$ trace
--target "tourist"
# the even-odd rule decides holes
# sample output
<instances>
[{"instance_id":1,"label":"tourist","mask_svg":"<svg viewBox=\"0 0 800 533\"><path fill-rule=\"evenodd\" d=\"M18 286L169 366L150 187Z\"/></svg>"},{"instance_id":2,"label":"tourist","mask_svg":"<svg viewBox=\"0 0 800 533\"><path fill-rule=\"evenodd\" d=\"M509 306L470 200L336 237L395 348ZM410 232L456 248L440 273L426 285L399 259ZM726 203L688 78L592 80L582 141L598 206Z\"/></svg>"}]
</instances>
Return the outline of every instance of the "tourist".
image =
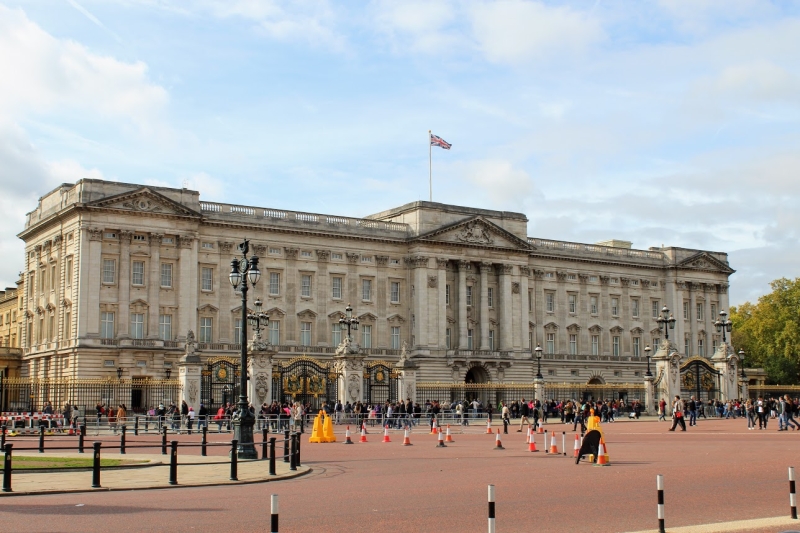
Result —
<instances>
[{"instance_id":1,"label":"tourist","mask_svg":"<svg viewBox=\"0 0 800 533\"><path fill-rule=\"evenodd\" d=\"M519 428L516 432L521 432L525 424L530 424L528 417L530 413L529 405L523 397L520 404L520 423Z\"/></svg>"},{"instance_id":2,"label":"tourist","mask_svg":"<svg viewBox=\"0 0 800 533\"><path fill-rule=\"evenodd\" d=\"M659 400L658 407L658 415L659 413L658 420L660 421L662 420L666 421L666 402L663 398Z\"/></svg>"},{"instance_id":3,"label":"tourist","mask_svg":"<svg viewBox=\"0 0 800 533\"><path fill-rule=\"evenodd\" d=\"M760 430L764 429L765 431L767 428L767 407L766 403L763 398L764 397L759 396L756 401L755 408L756 414L758 418L759 425L758 429Z\"/></svg>"},{"instance_id":4,"label":"tourist","mask_svg":"<svg viewBox=\"0 0 800 533\"><path fill-rule=\"evenodd\" d=\"M694 426L697 422L697 403L694 396L691 396L688 403L689 421L689 426Z\"/></svg>"},{"instance_id":5,"label":"tourist","mask_svg":"<svg viewBox=\"0 0 800 533\"><path fill-rule=\"evenodd\" d=\"M678 424L682 427L681 431L686 431L686 425L684 419L684 412L685 406L679 395L676 395L672 406L673 414L673 426L667 431L675 431Z\"/></svg>"},{"instance_id":6,"label":"tourist","mask_svg":"<svg viewBox=\"0 0 800 533\"><path fill-rule=\"evenodd\" d=\"M744 409L745 409L745 415L747 418L747 426L748 430L755 430L755 407L751 399L747 399Z\"/></svg>"},{"instance_id":7,"label":"tourist","mask_svg":"<svg viewBox=\"0 0 800 533\"><path fill-rule=\"evenodd\" d=\"M501 415L504 428L504 434L506 434L509 432L507 430L510 419L510 411L508 406L503 402L501 402L502 408Z\"/></svg>"},{"instance_id":8,"label":"tourist","mask_svg":"<svg viewBox=\"0 0 800 533\"><path fill-rule=\"evenodd\" d=\"M187 432L190 436L192 434L192 430L195 417L195 412L193 408L194 407L189 407L187 413L186 419L187 427Z\"/></svg>"}]
</instances>

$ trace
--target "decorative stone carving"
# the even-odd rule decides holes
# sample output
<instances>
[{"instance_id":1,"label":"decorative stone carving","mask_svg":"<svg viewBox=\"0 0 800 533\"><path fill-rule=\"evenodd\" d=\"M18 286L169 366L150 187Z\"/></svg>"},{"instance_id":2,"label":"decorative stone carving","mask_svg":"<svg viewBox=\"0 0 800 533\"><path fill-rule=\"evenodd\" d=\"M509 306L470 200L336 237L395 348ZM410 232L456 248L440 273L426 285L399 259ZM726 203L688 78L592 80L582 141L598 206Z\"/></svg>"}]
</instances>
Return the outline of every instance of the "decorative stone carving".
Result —
<instances>
[{"instance_id":1,"label":"decorative stone carving","mask_svg":"<svg viewBox=\"0 0 800 533\"><path fill-rule=\"evenodd\" d=\"M269 388L268 375L264 372L260 372L256 374L255 383L255 390L258 401L259 404L264 403L266 399L267 392Z\"/></svg>"},{"instance_id":2,"label":"decorative stone carving","mask_svg":"<svg viewBox=\"0 0 800 533\"><path fill-rule=\"evenodd\" d=\"M158 203L143 197L135 198L126 201L121 204L124 208L145 212L160 212L163 210L163 206Z\"/></svg>"},{"instance_id":3,"label":"decorative stone carving","mask_svg":"<svg viewBox=\"0 0 800 533\"><path fill-rule=\"evenodd\" d=\"M162 242L163 236L163 234L157 233L150 233L148 236L150 245L155 246L160 246Z\"/></svg>"},{"instance_id":4,"label":"decorative stone carving","mask_svg":"<svg viewBox=\"0 0 800 533\"><path fill-rule=\"evenodd\" d=\"M535 269L534 271L533 269L534 276L536 280L542 280L544 277L545 273L543 270Z\"/></svg>"},{"instance_id":5,"label":"decorative stone carving","mask_svg":"<svg viewBox=\"0 0 800 533\"><path fill-rule=\"evenodd\" d=\"M599 278L602 285L608 285L610 281L610 277L608 276L604 276L600 275Z\"/></svg>"},{"instance_id":6,"label":"decorative stone carving","mask_svg":"<svg viewBox=\"0 0 800 533\"><path fill-rule=\"evenodd\" d=\"M188 396L190 400L190 403L195 404L198 392L198 386L197 382L193 380L189 383L188 390Z\"/></svg>"},{"instance_id":7,"label":"decorative stone carving","mask_svg":"<svg viewBox=\"0 0 800 533\"><path fill-rule=\"evenodd\" d=\"M488 229L484 224L477 221L473 221L466 224L456 236L457 240L465 243L486 244L493 244L493 239Z\"/></svg>"},{"instance_id":8,"label":"decorative stone carving","mask_svg":"<svg viewBox=\"0 0 800 533\"><path fill-rule=\"evenodd\" d=\"M328 262L330 257L330 251L328 250L319 250L319 249L315 251L316 253L318 262Z\"/></svg>"},{"instance_id":9,"label":"decorative stone carving","mask_svg":"<svg viewBox=\"0 0 800 533\"><path fill-rule=\"evenodd\" d=\"M53 237L53 244L56 245L60 244L62 241L62 235L60 234L58 234Z\"/></svg>"},{"instance_id":10,"label":"decorative stone carving","mask_svg":"<svg viewBox=\"0 0 800 533\"><path fill-rule=\"evenodd\" d=\"M123 230L119 232L120 242L123 244L129 244L131 243L134 232L129 230Z\"/></svg>"},{"instance_id":11,"label":"decorative stone carving","mask_svg":"<svg viewBox=\"0 0 800 533\"><path fill-rule=\"evenodd\" d=\"M566 281L567 277L567 273L565 272L558 271L556 272L557 280L561 282Z\"/></svg>"},{"instance_id":12,"label":"decorative stone carving","mask_svg":"<svg viewBox=\"0 0 800 533\"><path fill-rule=\"evenodd\" d=\"M640 282L641 287L644 289L649 289L651 284L651 281L646 279L641 279Z\"/></svg>"},{"instance_id":13,"label":"decorative stone carving","mask_svg":"<svg viewBox=\"0 0 800 533\"><path fill-rule=\"evenodd\" d=\"M474 284L477 283L477 277L476 277L472 275L468 275L466 278L467 282L470 283Z\"/></svg>"},{"instance_id":14,"label":"decorative stone carving","mask_svg":"<svg viewBox=\"0 0 800 533\"><path fill-rule=\"evenodd\" d=\"M344 255L346 255L347 262L351 264L356 264L359 260L360 259L360 255L356 253L348 252Z\"/></svg>"},{"instance_id":15,"label":"decorative stone carving","mask_svg":"<svg viewBox=\"0 0 800 533\"><path fill-rule=\"evenodd\" d=\"M676 283L676 287L680 290L687 290L687 282L683 281L677 281Z\"/></svg>"},{"instance_id":16,"label":"decorative stone carving","mask_svg":"<svg viewBox=\"0 0 800 533\"><path fill-rule=\"evenodd\" d=\"M285 257L290 260L296 260L299 252L299 248L284 247Z\"/></svg>"},{"instance_id":17,"label":"decorative stone carving","mask_svg":"<svg viewBox=\"0 0 800 533\"><path fill-rule=\"evenodd\" d=\"M520 283L518 282L512 282L511 286L512 294L519 294L520 292Z\"/></svg>"},{"instance_id":18,"label":"decorative stone carving","mask_svg":"<svg viewBox=\"0 0 800 533\"><path fill-rule=\"evenodd\" d=\"M620 280L621 285L624 287L629 287L630 283L630 278L621 277Z\"/></svg>"},{"instance_id":19,"label":"decorative stone carving","mask_svg":"<svg viewBox=\"0 0 800 533\"><path fill-rule=\"evenodd\" d=\"M357 402L361 396L361 386L359 378L355 374L351 374L348 379L347 390L348 397L350 402L353 403Z\"/></svg>"},{"instance_id":20,"label":"decorative stone carving","mask_svg":"<svg viewBox=\"0 0 800 533\"><path fill-rule=\"evenodd\" d=\"M438 283L438 276L434 275L429 275L428 278L428 287L431 288L436 288Z\"/></svg>"},{"instance_id":21,"label":"decorative stone carving","mask_svg":"<svg viewBox=\"0 0 800 533\"><path fill-rule=\"evenodd\" d=\"M446 258L436 258L437 268L440 269L446 269L448 263L448 259Z\"/></svg>"},{"instance_id":22,"label":"decorative stone carving","mask_svg":"<svg viewBox=\"0 0 800 533\"><path fill-rule=\"evenodd\" d=\"M584 284L588 282L589 278L589 275L585 274L578 274L578 276L580 283Z\"/></svg>"},{"instance_id":23,"label":"decorative stone carving","mask_svg":"<svg viewBox=\"0 0 800 533\"><path fill-rule=\"evenodd\" d=\"M526 266L521 266L519 267L520 271L520 275L524 277L529 277L531 273L531 271L530 267Z\"/></svg>"},{"instance_id":24,"label":"decorative stone carving","mask_svg":"<svg viewBox=\"0 0 800 533\"><path fill-rule=\"evenodd\" d=\"M719 284L717 287L719 293L722 294L726 294L728 290L729 286L729 284Z\"/></svg>"},{"instance_id":25,"label":"decorative stone carving","mask_svg":"<svg viewBox=\"0 0 800 533\"><path fill-rule=\"evenodd\" d=\"M428 258L423 256L416 256L413 258L414 262L414 267L417 268L424 268L428 266Z\"/></svg>"},{"instance_id":26,"label":"decorative stone carving","mask_svg":"<svg viewBox=\"0 0 800 533\"><path fill-rule=\"evenodd\" d=\"M704 283L703 285L704 291L710 292L712 291L716 291L716 286L713 284L708 283Z\"/></svg>"},{"instance_id":27,"label":"decorative stone carving","mask_svg":"<svg viewBox=\"0 0 800 533\"><path fill-rule=\"evenodd\" d=\"M267 250L267 246L262 244L253 244L252 246L253 252L256 256L261 257L262 257L266 256Z\"/></svg>"},{"instance_id":28,"label":"decorative stone carving","mask_svg":"<svg viewBox=\"0 0 800 533\"><path fill-rule=\"evenodd\" d=\"M195 237L191 235L178 235L179 244L181 248L190 248L194 245Z\"/></svg>"},{"instance_id":29,"label":"decorative stone carving","mask_svg":"<svg viewBox=\"0 0 800 533\"><path fill-rule=\"evenodd\" d=\"M513 271L513 265L503 264L499 265L498 266L499 272L504 275L511 275Z\"/></svg>"},{"instance_id":30,"label":"decorative stone carving","mask_svg":"<svg viewBox=\"0 0 800 533\"><path fill-rule=\"evenodd\" d=\"M463 271L465 272L471 270L471 264L469 261L463 260L459 260L458 263L459 267L459 271Z\"/></svg>"},{"instance_id":31,"label":"decorative stone carving","mask_svg":"<svg viewBox=\"0 0 800 533\"><path fill-rule=\"evenodd\" d=\"M89 237L90 241L101 241L103 236L103 229L99 228L88 228Z\"/></svg>"},{"instance_id":32,"label":"decorative stone carving","mask_svg":"<svg viewBox=\"0 0 800 533\"><path fill-rule=\"evenodd\" d=\"M218 241L218 245L219 249L222 254L228 254L232 251L233 247L233 243L224 241Z\"/></svg>"},{"instance_id":33,"label":"decorative stone carving","mask_svg":"<svg viewBox=\"0 0 800 533\"><path fill-rule=\"evenodd\" d=\"M379 267L384 267L388 265L389 256L377 255L375 257L376 263Z\"/></svg>"}]
</instances>

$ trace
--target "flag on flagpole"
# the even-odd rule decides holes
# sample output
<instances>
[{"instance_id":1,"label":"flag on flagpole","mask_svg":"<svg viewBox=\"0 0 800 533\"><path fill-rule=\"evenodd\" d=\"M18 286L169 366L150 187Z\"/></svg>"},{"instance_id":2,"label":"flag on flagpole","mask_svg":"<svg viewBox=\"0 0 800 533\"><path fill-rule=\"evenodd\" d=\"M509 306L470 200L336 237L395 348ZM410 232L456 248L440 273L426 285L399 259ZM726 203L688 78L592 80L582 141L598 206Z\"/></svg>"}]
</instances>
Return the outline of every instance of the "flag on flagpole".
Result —
<instances>
[{"instance_id":1,"label":"flag on flagpole","mask_svg":"<svg viewBox=\"0 0 800 533\"><path fill-rule=\"evenodd\" d=\"M430 133L430 142L431 146L437 146L442 148L448 150L453 146L440 137L436 135Z\"/></svg>"}]
</instances>

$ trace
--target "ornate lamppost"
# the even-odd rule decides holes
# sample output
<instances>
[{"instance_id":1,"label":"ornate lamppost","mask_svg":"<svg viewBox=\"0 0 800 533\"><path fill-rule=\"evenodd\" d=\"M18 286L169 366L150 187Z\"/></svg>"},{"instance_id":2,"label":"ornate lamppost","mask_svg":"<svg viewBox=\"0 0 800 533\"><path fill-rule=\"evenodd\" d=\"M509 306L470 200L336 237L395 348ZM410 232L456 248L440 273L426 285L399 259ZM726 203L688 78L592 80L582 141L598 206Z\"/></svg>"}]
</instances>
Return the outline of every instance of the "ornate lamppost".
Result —
<instances>
[{"instance_id":1,"label":"ornate lamppost","mask_svg":"<svg viewBox=\"0 0 800 533\"><path fill-rule=\"evenodd\" d=\"M664 332L667 343L669 346L669 330L674 330L675 326L676 320L666 305L661 310L662 315L658 317L657 322L659 326L659 330Z\"/></svg>"},{"instance_id":2,"label":"ornate lamppost","mask_svg":"<svg viewBox=\"0 0 800 533\"><path fill-rule=\"evenodd\" d=\"M647 345L644 349L646 355L647 361L647 370L645 374L645 377L653 377L653 374L651 373L651 369L650 365L651 355L650 356L651 349L649 345Z\"/></svg>"},{"instance_id":3,"label":"ornate lamppost","mask_svg":"<svg viewBox=\"0 0 800 533\"><path fill-rule=\"evenodd\" d=\"M537 371L536 380L542 380L544 379L541 373L541 366L542 350L541 346L537 342L537 346L534 350L537 361Z\"/></svg>"},{"instance_id":4,"label":"ornate lamppost","mask_svg":"<svg viewBox=\"0 0 800 533\"><path fill-rule=\"evenodd\" d=\"M717 331L722 333L722 342L726 344L726 332L730 333L732 330L732 323L730 319L727 319L727 314L724 310L719 312L720 317L716 320L715 324Z\"/></svg>"},{"instance_id":5,"label":"ornate lamppost","mask_svg":"<svg viewBox=\"0 0 800 533\"><path fill-rule=\"evenodd\" d=\"M347 304L345 311L345 316L339 319L340 328L347 331L346 344L352 343L351 331L357 331L358 329L359 322L358 318L353 316L353 310L350 304Z\"/></svg>"},{"instance_id":6,"label":"ornate lamppost","mask_svg":"<svg viewBox=\"0 0 800 533\"><path fill-rule=\"evenodd\" d=\"M257 298L254 303L255 308L255 312L247 315L247 319L253 328L255 341L257 342L261 340L261 332L265 324L268 324L270 316L266 313L262 312L262 308L263 304L260 298Z\"/></svg>"},{"instance_id":7,"label":"ornate lamppost","mask_svg":"<svg viewBox=\"0 0 800 533\"><path fill-rule=\"evenodd\" d=\"M260 278L260 271L258 267L259 258L254 255L247 259L247 255L249 251L249 242L246 238L238 247L238 251L242 253L242 259L234 258L231 262L230 282L234 289L241 289L242 299L242 327L240 343L241 348L240 365L240 393L237 413L233 415L234 437L239 442L238 449L238 458L257 459L257 454L254 444L253 430L255 423L255 415L250 412L247 394L247 358L246 325L248 321L247 294L250 284L254 287Z\"/></svg>"},{"instance_id":8,"label":"ornate lamppost","mask_svg":"<svg viewBox=\"0 0 800 533\"><path fill-rule=\"evenodd\" d=\"M745 386L747 382L747 376L745 372L744 362L745 354L744 350L740 348L738 355L740 360L741 374L740 378L741 386L741 392L742 396L741 399L744 400L745 392Z\"/></svg>"}]
</instances>

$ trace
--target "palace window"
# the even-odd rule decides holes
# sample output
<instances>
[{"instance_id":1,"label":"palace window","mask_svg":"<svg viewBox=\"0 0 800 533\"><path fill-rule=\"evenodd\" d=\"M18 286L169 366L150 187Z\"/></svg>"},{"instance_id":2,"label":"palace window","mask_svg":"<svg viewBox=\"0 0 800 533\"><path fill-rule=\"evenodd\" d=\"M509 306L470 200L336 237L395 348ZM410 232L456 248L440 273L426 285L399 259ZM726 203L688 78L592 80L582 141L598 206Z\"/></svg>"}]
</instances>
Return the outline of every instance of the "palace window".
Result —
<instances>
[{"instance_id":1,"label":"palace window","mask_svg":"<svg viewBox=\"0 0 800 533\"><path fill-rule=\"evenodd\" d=\"M132 338L137 339L144 339L144 314L140 313L131 313L131 329L130 333Z\"/></svg>"},{"instance_id":2,"label":"palace window","mask_svg":"<svg viewBox=\"0 0 800 533\"><path fill-rule=\"evenodd\" d=\"M213 342L212 338L213 328L213 319L210 317L201 317L200 321L199 342L204 343L209 343Z\"/></svg>"},{"instance_id":3,"label":"palace window","mask_svg":"<svg viewBox=\"0 0 800 533\"><path fill-rule=\"evenodd\" d=\"M341 325L337 322L332 324L331 336L331 340L332 346L339 346L342 341L342 332Z\"/></svg>"},{"instance_id":4,"label":"palace window","mask_svg":"<svg viewBox=\"0 0 800 533\"><path fill-rule=\"evenodd\" d=\"M371 325L363 325L362 328L362 348L371 348L371 341L372 337L371 332Z\"/></svg>"},{"instance_id":5,"label":"palace window","mask_svg":"<svg viewBox=\"0 0 800 533\"><path fill-rule=\"evenodd\" d=\"M472 291L473 287L471 286L467 286L466 289L466 304L467 306L471 306L473 305L472 296Z\"/></svg>"},{"instance_id":6,"label":"palace window","mask_svg":"<svg viewBox=\"0 0 800 533\"><path fill-rule=\"evenodd\" d=\"M640 357L640 343L641 341L639 337L633 337L633 356L638 357Z\"/></svg>"},{"instance_id":7,"label":"palace window","mask_svg":"<svg viewBox=\"0 0 800 533\"><path fill-rule=\"evenodd\" d=\"M233 342L238 344L247 341L242 336L242 320L243 319L239 318L234 319L234 323Z\"/></svg>"},{"instance_id":8,"label":"palace window","mask_svg":"<svg viewBox=\"0 0 800 533\"><path fill-rule=\"evenodd\" d=\"M569 313L573 313L573 314L577 312L577 295L573 294L569 294L568 299Z\"/></svg>"},{"instance_id":9,"label":"palace window","mask_svg":"<svg viewBox=\"0 0 800 533\"><path fill-rule=\"evenodd\" d=\"M140 286L144 284L144 262L138 261L134 261L132 265L132 284Z\"/></svg>"},{"instance_id":10,"label":"palace window","mask_svg":"<svg viewBox=\"0 0 800 533\"><path fill-rule=\"evenodd\" d=\"M490 352L495 350L495 334L494 330L489 330L488 335L488 342Z\"/></svg>"},{"instance_id":11,"label":"palace window","mask_svg":"<svg viewBox=\"0 0 800 533\"><path fill-rule=\"evenodd\" d=\"M697 355L701 356L705 356L705 348L704 339L698 339L698 351Z\"/></svg>"},{"instance_id":12,"label":"palace window","mask_svg":"<svg viewBox=\"0 0 800 533\"><path fill-rule=\"evenodd\" d=\"M401 345L400 336L400 327L394 325L391 329L391 349L396 349L394 350L400 349Z\"/></svg>"},{"instance_id":13,"label":"palace window","mask_svg":"<svg viewBox=\"0 0 800 533\"><path fill-rule=\"evenodd\" d=\"M372 291L372 280L368 279L362 279L362 300L367 301L371 301Z\"/></svg>"},{"instance_id":14,"label":"palace window","mask_svg":"<svg viewBox=\"0 0 800 533\"><path fill-rule=\"evenodd\" d=\"M619 315L619 311L618 298L612 298L611 301L611 312L612 316L617 316Z\"/></svg>"},{"instance_id":15,"label":"palace window","mask_svg":"<svg viewBox=\"0 0 800 533\"><path fill-rule=\"evenodd\" d=\"M716 319L717 315L717 305L712 303L713 304L710 304L711 319L714 320Z\"/></svg>"},{"instance_id":16,"label":"palace window","mask_svg":"<svg viewBox=\"0 0 800 533\"><path fill-rule=\"evenodd\" d=\"M270 320L268 327L268 342L273 345L276 346L280 344L280 321L276 321Z\"/></svg>"},{"instance_id":17,"label":"palace window","mask_svg":"<svg viewBox=\"0 0 800 533\"><path fill-rule=\"evenodd\" d=\"M617 356L617 358L620 354L620 337L618 336L613 336L612 339L612 355Z\"/></svg>"},{"instance_id":18,"label":"palace window","mask_svg":"<svg viewBox=\"0 0 800 533\"><path fill-rule=\"evenodd\" d=\"M467 349L472 351L473 347L473 329L468 329L467 332Z\"/></svg>"},{"instance_id":19,"label":"palace window","mask_svg":"<svg viewBox=\"0 0 800 533\"><path fill-rule=\"evenodd\" d=\"M269 294L272 296L276 296L280 295L280 273L274 272L270 272L269 281Z\"/></svg>"},{"instance_id":20,"label":"palace window","mask_svg":"<svg viewBox=\"0 0 800 533\"><path fill-rule=\"evenodd\" d=\"M161 287L166 288L172 288L172 277L173 267L172 263L161 263Z\"/></svg>"},{"instance_id":21,"label":"palace window","mask_svg":"<svg viewBox=\"0 0 800 533\"><path fill-rule=\"evenodd\" d=\"M167 341L172 339L172 315L163 314L159 316L159 339Z\"/></svg>"},{"instance_id":22,"label":"palace window","mask_svg":"<svg viewBox=\"0 0 800 533\"><path fill-rule=\"evenodd\" d=\"M488 287L490 288L487 288L487 304L490 309L494 306L494 290L492 287Z\"/></svg>"},{"instance_id":23,"label":"palace window","mask_svg":"<svg viewBox=\"0 0 800 533\"><path fill-rule=\"evenodd\" d=\"M652 300L651 303L652 312L651 313L653 319L657 319L660 315L660 302L657 300Z\"/></svg>"},{"instance_id":24,"label":"palace window","mask_svg":"<svg viewBox=\"0 0 800 533\"><path fill-rule=\"evenodd\" d=\"M697 321L703 321L704 319L704 303L701 302L696 304L696 317Z\"/></svg>"},{"instance_id":25,"label":"palace window","mask_svg":"<svg viewBox=\"0 0 800 533\"><path fill-rule=\"evenodd\" d=\"M690 319L690 306L688 301L684 301L686 302L683 302L683 317L685 321L691 320Z\"/></svg>"},{"instance_id":26,"label":"palace window","mask_svg":"<svg viewBox=\"0 0 800 533\"><path fill-rule=\"evenodd\" d=\"M555 354L555 333L546 333L546 353L551 354Z\"/></svg>"},{"instance_id":27,"label":"palace window","mask_svg":"<svg viewBox=\"0 0 800 533\"><path fill-rule=\"evenodd\" d=\"M446 328L446 341L445 346L446 344L446 349L451 349L451 328Z\"/></svg>"},{"instance_id":28,"label":"palace window","mask_svg":"<svg viewBox=\"0 0 800 533\"><path fill-rule=\"evenodd\" d=\"M598 297L596 296L591 296L590 299L590 310L591 314L596 315L598 314Z\"/></svg>"},{"instance_id":29,"label":"palace window","mask_svg":"<svg viewBox=\"0 0 800 533\"><path fill-rule=\"evenodd\" d=\"M631 302L631 313L633 318L639 318L639 300L637 299L632 299Z\"/></svg>"},{"instance_id":30,"label":"palace window","mask_svg":"<svg viewBox=\"0 0 800 533\"><path fill-rule=\"evenodd\" d=\"M687 336L687 338L685 338L684 348L685 350L685 354L688 358L690 355L690 340Z\"/></svg>"},{"instance_id":31,"label":"palace window","mask_svg":"<svg viewBox=\"0 0 800 533\"><path fill-rule=\"evenodd\" d=\"M651 348L655 351L657 351L660 344L660 338L653 338L652 343L653 341L653 348Z\"/></svg>"},{"instance_id":32,"label":"palace window","mask_svg":"<svg viewBox=\"0 0 800 533\"><path fill-rule=\"evenodd\" d=\"M576 355L578 350L577 347L577 335L575 334L570 334L569 337L569 351L570 355Z\"/></svg>"},{"instance_id":33,"label":"palace window","mask_svg":"<svg viewBox=\"0 0 800 533\"><path fill-rule=\"evenodd\" d=\"M451 287L448 283L445 287L445 295L446 305L450 305L450 301Z\"/></svg>"},{"instance_id":34,"label":"palace window","mask_svg":"<svg viewBox=\"0 0 800 533\"><path fill-rule=\"evenodd\" d=\"M339 277L332 277L332 299L342 299L342 284L343 278Z\"/></svg>"},{"instance_id":35,"label":"palace window","mask_svg":"<svg viewBox=\"0 0 800 533\"><path fill-rule=\"evenodd\" d=\"M311 322L301 322L300 326L300 344L303 346L311 346Z\"/></svg>"},{"instance_id":36,"label":"palace window","mask_svg":"<svg viewBox=\"0 0 800 533\"><path fill-rule=\"evenodd\" d=\"M599 355L599 335L592 335L591 338L591 355Z\"/></svg>"},{"instance_id":37,"label":"palace window","mask_svg":"<svg viewBox=\"0 0 800 533\"><path fill-rule=\"evenodd\" d=\"M104 259L103 261L102 282L105 284L115 284L116 260L112 259Z\"/></svg>"},{"instance_id":38,"label":"palace window","mask_svg":"<svg viewBox=\"0 0 800 533\"><path fill-rule=\"evenodd\" d=\"M68 257L66 261L65 274L65 284L68 288L72 286L73 264L73 257Z\"/></svg>"},{"instance_id":39,"label":"palace window","mask_svg":"<svg viewBox=\"0 0 800 533\"><path fill-rule=\"evenodd\" d=\"M390 302L396 304L400 303L400 282L391 282L390 287Z\"/></svg>"},{"instance_id":40,"label":"palace window","mask_svg":"<svg viewBox=\"0 0 800 533\"><path fill-rule=\"evenodd\" d=\"M555 296L554 293L549 293L549 292L545 294L546 300L546 311L551 313L554 312L554 300Z\"/></svg>"},{"instance_id":41,"label":"palace window","mask_svg":"<svg viewBox=\"0 0 800 533\"><path fill-rule=\"evenodd\" d=\"M213 291L213 268L207 267L202 267L201 272L202 283L201 288L202 291Z\"/></svg>"},{"instance_id":42,"label":"palace window","mask_svg":"<svg viewBox=\"0 0 800 533\"><path fill-rule=\"evenodd\" d=\"M312 276L304 274L301 278L301 297L311 297L312 281Z\"/></svg>"}]
</instances>

